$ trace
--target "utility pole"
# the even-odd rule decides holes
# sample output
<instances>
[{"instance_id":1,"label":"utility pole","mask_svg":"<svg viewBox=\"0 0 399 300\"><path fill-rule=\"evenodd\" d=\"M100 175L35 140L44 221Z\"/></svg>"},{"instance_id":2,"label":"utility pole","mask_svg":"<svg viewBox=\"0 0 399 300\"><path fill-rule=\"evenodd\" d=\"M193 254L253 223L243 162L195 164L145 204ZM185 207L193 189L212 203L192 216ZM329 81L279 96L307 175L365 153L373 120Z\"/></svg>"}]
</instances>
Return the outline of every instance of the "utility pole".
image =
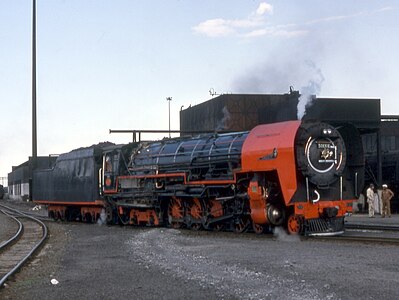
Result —
<instances>
[{"instance_id":1,"label":"utility pole","mask_svg":"<svg viewBox=\"0 0 399 300\"><path fill-rule=\"evenodd\" d=\"M170 102L172 101L172 97L167 97L166 100L168 101L169 115L169 138L171 138L171 127L170 123L171 125L170 120Z\"/></svg>"},{"instance_id":2,"label":"utility pole","mask_svg":"<svg viewBox=\"0 0 399 300\"><path fill-rule=\"evenodd\" d=\"M36 0L33 0L32 24L32 156L33 170L36 166L37 154L37 125L36 98L36 43Z\"/></svg>"}]
</instances>

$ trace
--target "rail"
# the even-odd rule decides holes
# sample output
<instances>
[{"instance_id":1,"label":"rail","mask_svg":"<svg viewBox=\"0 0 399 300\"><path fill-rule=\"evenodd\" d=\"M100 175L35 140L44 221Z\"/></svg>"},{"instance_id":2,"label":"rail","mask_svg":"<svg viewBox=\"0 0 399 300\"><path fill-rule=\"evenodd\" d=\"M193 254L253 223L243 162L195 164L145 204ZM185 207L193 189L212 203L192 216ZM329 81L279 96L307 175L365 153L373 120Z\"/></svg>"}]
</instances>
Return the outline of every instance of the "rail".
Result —
<instances>
[{"instance_id":1,"label":"rail","mask_svg":"<svg viewBox=\"0 0 399 300\"><path fill-rule=\"evenodd\" d=\"M2 287L9 277L15 274L33 255L42 245L47 237L48 233L47 226L40 220L34 217L15 209L9 207L4 205L0 205L6 211L0 210L5 214L9 216L15 220L19 223L19 228L17 232L13 237L1 244L0 251L0 261L2 256L5 257L6 254L13 251L13 245L19 242L24 234L23 225L21 221L16 218L28 219L33 222L39 224L42 229L42 235L39 241L35 242L34 246L27 252L22 253L15 263L11 266L8 271L3 271L0 276L0 288ZM30 247L30 241L28 240L25 246ZM17 214L13 216L12 214Z\"/></svg>"},{"instance_id":2,"label":"rail","mask_svg":"<svg viewBox=\"0 0 399 300\"><path fill-rule=\"evenodd\" d=\"M341 235L343 236L338 236L328 237L328 240L341 241L355 242L370 243L393 244L398 245L399 245L399 236L398 238L390 237L386 237L366 236L349 236ZM321 238L317 237L316 239L323 239L325 238Z\"/></svg>"}]
</instances>

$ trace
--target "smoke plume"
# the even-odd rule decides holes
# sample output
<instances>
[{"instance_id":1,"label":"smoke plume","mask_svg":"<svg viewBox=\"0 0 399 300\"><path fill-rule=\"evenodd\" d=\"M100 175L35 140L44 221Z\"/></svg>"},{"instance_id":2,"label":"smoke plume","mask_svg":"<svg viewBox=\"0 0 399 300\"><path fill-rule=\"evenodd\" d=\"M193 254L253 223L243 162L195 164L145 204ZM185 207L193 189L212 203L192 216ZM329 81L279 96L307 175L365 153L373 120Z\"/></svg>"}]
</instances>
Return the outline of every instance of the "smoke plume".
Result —
<instances>
[{"instance_id":1,"label":"smoke plume","mask_svg":"<svg viewBox=\"0 0 399 300\"><path fill-rule=\"evenodd\" d=\"M310 61L305 62L309 66L311 73L311 78L308 82L306 86L303 86L300 90L301 96L300 96L297 108L297 117L300 121L306 113L306 109L311 106L316 95L320 94L321 90L321 86L324 81L324 77L320 69L316 66L314 62Z\"/></svg>"},{"instance_id":2,"label":"smoke plume","mask_svg":"<svg viewBox=\"0 0 399 300\"><path fill-rule=\"evenodd\" d=\"M231 115L228 110L226 106L224 106L222 110L223 116L223 117L218 123L215 129L217 131L225 130L229 129L229 124L228 124L231 118Z\"/></svg>"},{"instance_id":3,"label":"smoke plume","mask_svg":"<svg viewBox=\"0 0 399 300\"><path fill-rule=\"evenodd\" d=\"M310 106L315 96L320 94L322 84L324 81L324 77L320 69L313 60L307 59L303 59L302 61L294 60L294 55L288 57L283 54L279 56L274 56L274 60L265 62L248 70L243 74L234 79L232 83L232 89L234 93L255 94L282 94L288 92L291 85L295 89L299 89L301 96L298 103L297 110L297 118L301 120L306 113L306 108Z\"/></svg>"}]
</instances>

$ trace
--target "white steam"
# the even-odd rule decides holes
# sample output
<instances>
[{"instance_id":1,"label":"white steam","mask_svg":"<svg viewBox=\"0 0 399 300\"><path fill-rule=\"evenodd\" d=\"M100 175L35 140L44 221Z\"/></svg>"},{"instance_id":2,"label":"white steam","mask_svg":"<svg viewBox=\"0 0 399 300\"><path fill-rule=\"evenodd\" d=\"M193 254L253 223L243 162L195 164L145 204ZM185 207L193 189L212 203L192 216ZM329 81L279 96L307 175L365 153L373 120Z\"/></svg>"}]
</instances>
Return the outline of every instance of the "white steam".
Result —
<instances>
[{"instance_id":1,"label":"white steam","mask_svg":"<svg viewBox=\"0 0 399 300\"><path fill-rule=\"evenodd\" d=\"M310 61L306 61L306 63L310 69L311 75L307 85L302 87L300 91L301 96L300 96L297 108L297 116L298 120L302 119L306 113L306 109L311 106L316 95L320 94L321 90L321 86L324 81L324 77L320 69L316 66L314 62Z\"/></svg>"},{"instance_id":2,"label":"white steam","mask_svg":"<svg viewBox=\"0 0 399 300\"><path fill-rule=\"evenodd\" d=\"M229 124L228 124L231 118L231 115L228 110L226 106L224 106L222 110L223 114L223 118L219 121L215 129L216 131L225 130L229 129Z\"/></svg>"},{"instance_id":3,"label":"white steam","mask_svg":"<svg viewBox=\"0 0 399 300\"><path fill-rule=\"evenodd\" d=\"M279 241L286 242L300 242L300 238L299 235L291 235L286 232L283 228L279 227L275 227L273 233L274 237Z\"/></svg>"}]
</instances>

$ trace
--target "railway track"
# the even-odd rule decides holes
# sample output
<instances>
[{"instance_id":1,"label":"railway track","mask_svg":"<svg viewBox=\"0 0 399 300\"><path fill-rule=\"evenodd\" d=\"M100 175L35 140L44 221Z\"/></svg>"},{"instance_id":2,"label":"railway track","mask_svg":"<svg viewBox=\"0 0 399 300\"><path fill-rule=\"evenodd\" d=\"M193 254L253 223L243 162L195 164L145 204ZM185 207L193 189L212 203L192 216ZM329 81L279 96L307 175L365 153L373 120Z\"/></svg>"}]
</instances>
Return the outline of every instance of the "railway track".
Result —
<instances>
[{"instance_id":1,"label":"railway track","mask_svg":"<svg viewBox=\"0 0 399 300\"><path fill-rule=\"evenodd\" d=\"M388 237L368 236L347 236L343 235L343 236L332 237L333 240L346 241L356 242L371 243L392 244L399 245L399 237Z\"/></svg>"},{"instance_id":2,"label":"railway track","mask_svg":"<svg viewBox=\"0 0 399 300\"><path fill-rule=\"evenodd\" d=\"M398 230L392 229L392 227L386 227L382 226L377 228L376 226L369 226L365 225L367 226L362 226L351 229L347 228L343 235L335 236L328 237L329 240L341 241L356 242L369 243L390 244L399 245L399 235ZM327 239L328 238L323 237L314 237L317 239Z\"/></svg>"},{"instance_id":3,"label":"railway track","mask_svg":"<svg viewBox=\"0 0 399 300\"><path fill-rule=\"evenodd\" d=\"M345 228L348 229L356 229L373 230L392 231L399 231L399 225L391 225L373 224L345 224Z\"/></svg>"},{"instance_id":4,"label":"railway track","mask_svg":"<svg viewBox=\"0 0 399 300\"><path fill-rule=\"evenodd\" d=\"M18 230L9 240L0 242L0 288L3 287L4 283L22 267L44 243L48 233L47 226L42 221L35 217L4 205L0 205L0 212L14 220L18 225Z\"/></svg>"}]
</instances>

